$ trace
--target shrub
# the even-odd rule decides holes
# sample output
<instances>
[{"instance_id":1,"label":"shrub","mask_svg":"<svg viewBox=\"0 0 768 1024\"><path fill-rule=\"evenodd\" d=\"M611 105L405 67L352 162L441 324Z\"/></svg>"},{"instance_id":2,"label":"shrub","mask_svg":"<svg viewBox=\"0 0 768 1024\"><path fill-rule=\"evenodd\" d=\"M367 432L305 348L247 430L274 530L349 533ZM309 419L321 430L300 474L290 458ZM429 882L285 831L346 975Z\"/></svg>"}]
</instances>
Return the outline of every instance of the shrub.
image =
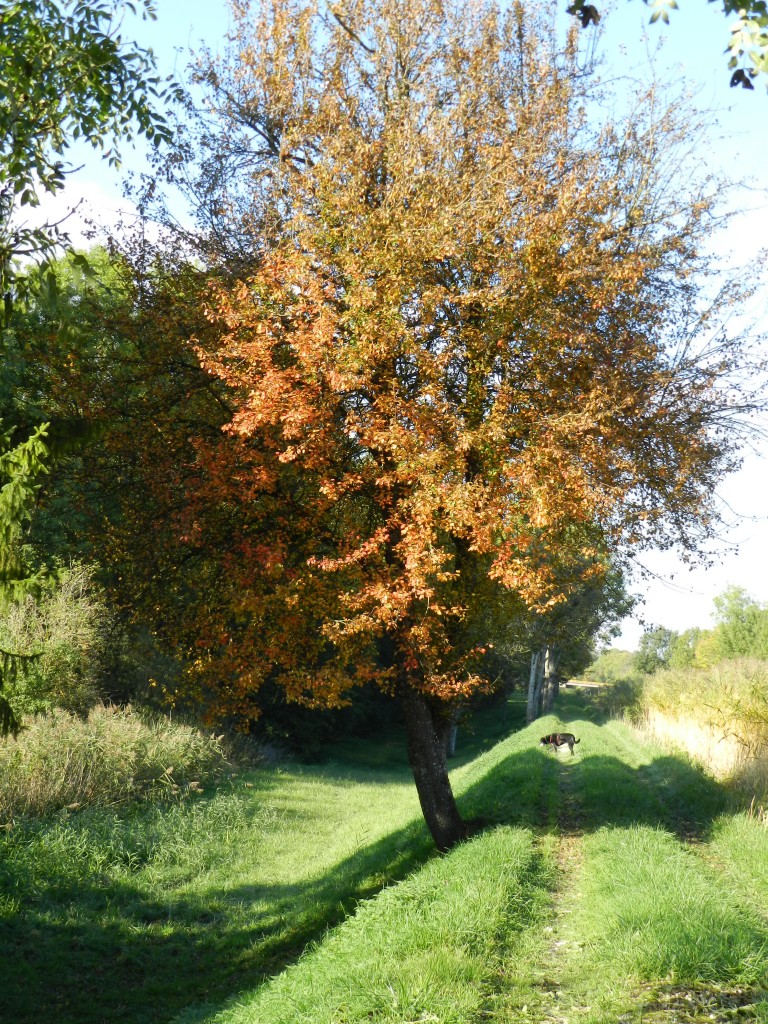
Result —
<instances>
[{"instance_id":1,"label":"shrub","mask_svg":"<svg viewBox=\"0 0 768 1024\"><path fill-rule=\"evenodd\" d=\"M149 797L172 797L199 790L222 775L228 767L219 739L187 726L164 721L146 722L131 708L96 706L84 720L59 709L33 718L17 739L0 741L0 821L7 821L18 815L43 815L65 808L73 809L90 804L112 805Z\"/></svg>"},{"instance_id":2,"label":"shrub","mask_svg":"<svg viewBox=\"0 0 768 1024\"><path fill-rule=\"evenodd\" d=\"M29 663L7 696L17 715L29 715L57 707L84 716L97 701L111 619L102 591L95 583L93 567L75 563L48 584L39 600L29 597L19 604L12 605L0 622L0 646L15 653L38 656Z\"/></svg>"}]
</instances>

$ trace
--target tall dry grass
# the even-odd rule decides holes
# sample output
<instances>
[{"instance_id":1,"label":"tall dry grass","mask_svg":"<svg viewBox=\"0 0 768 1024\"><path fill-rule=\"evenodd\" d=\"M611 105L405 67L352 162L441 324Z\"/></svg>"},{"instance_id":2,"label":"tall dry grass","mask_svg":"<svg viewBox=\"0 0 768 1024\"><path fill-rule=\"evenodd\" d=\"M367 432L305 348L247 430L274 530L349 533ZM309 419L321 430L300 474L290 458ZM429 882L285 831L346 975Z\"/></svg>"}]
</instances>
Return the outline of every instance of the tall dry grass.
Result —
<instances>
[{"instance_id":1,"label":"tall dry grass","mask_svg":"<svg viewBox=\"0 0 768 1024\"><path fill-rule=\"evenodd\" d=\"M219 739L191 727L166 721L146 722L133 709L98 705L85 720L59 709L29 719L17 739L0 740L0 824L22 815L42 816L64 808L76 808L91 804L113 805L149 797L169 797L200 789L223 775L228 765Z\"/></svg>"},{"instance_id":2,"label":"tall dry grass","mask_svg":"<svg viewBox=\"0 0 768 1024\"><path fill-rule=\"evenodd\" d=\"M6 696L19 716L31 715L57 707L83 716L98 702L100 685L113 617L107 606L105 596L95 581L95 567L74 563L49 580L38 600L30 597L7 608L0 618L0 646L12 652L35 657Z\"/></svg>"},{"instance_id":3,"label":"tall dry grass","mask_svg":"<svg viewBox=\"0 0 768 1024\"><path fill-rule=\"evenodd\" d=\"M706 766L719 778L730 781L739 789L760 799L768 798L768 662L751 659L724 661L707 669L688 668L663 670L648 678L643 688L641 701L643 727L656 738L682 748Z\"/></svg>"}]
</instances>

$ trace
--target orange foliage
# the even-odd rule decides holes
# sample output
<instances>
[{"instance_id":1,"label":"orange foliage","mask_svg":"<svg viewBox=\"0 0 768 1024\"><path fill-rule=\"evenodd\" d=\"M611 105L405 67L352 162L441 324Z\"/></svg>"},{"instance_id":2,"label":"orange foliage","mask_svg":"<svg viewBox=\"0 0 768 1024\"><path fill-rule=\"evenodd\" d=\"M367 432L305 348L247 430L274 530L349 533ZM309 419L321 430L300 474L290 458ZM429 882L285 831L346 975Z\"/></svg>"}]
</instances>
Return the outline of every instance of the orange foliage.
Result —
<instances>
[{"instance_id":1,"label":"orange foliage","mask_svg":"<svg viewBox=\"0 0 768 1024\"><path fill-rule=\"evenodd\" d=\"M200 606L206 632L196 664L202 678L215 679L214 702L220 711L254 714L258 687L267 678L279 680L291 699L331 706L342 703L350 686L375 678L385 688L405 684L445 701L469 694L480 684L468 625L482 605L547 610L604 567L603 548L691 539L709 520L712 485L727 464L728 442L717 430L728 402L717 386L738 361L737 351L723 346L714 358L694 356L690 336L696 296L690 281L710 201L695 193L683 201L665 191L656 168L680 139L675 118L636 115L631 124L588 128L585 87L573 35L559 48L548 29L520 5L503 15L491 5L355 0L332 16L295 0L272 0L252 12L240 6L233 65L205 69L205 79L218 85L226 144L242 135L252 155L245 184L255 234L253 270L235 283L212 282L205 307L210 329L195 344L202 367L225 386L234 409L222 440L196 442L201 478L179 524L184 543L211 551L212 534L195 526L229 509L216 602Z\"/></svg>"}]
</instances>

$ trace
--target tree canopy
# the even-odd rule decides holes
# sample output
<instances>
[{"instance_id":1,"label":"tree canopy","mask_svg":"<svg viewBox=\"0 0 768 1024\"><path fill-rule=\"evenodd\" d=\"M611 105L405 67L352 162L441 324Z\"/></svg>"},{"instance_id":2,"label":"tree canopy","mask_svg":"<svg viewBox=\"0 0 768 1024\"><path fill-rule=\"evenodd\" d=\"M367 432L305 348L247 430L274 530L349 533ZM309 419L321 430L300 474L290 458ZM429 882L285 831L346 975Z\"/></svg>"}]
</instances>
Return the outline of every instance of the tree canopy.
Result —
<instances>
[{"instance_id":1,"label":"tree canopy","mask_svg":"<svg viewBox=\"0 0 768 1024\"><path fill-rule=\"evenodd\" d=\"M175 631L194 637L193 670L214 714L257 715L259 688L276 683L293 700L320 707L342 704L353 686L374 680L405 707L411 761L427 822L443 849L463 834L440 753L451 706L485 684L476 667L484 646L478 609L497 608L509 617L550 610L606 570L602 552L647 544L695 544L714 524L713 486L733 462L733 421L750 403L732 384L746 357L742 343L716 331L717 310L700 302L700 251L714 197L706 188L669 189L662 169L690 128L683 113L640 106L631 124L589 123L592 84L573 33L560 44L547 22L524 7L368 0L326 10L295 0L277 0L238 10L229 63L204 62L199 75L212 89L211 127L200 163L210 252L218 255L206 298L208 325L195 344L200 364L224 392L230 413L223 433L193 439L194 490L182 489L172 520L180 550L208 567L208 584L190 597Z\"/></svg>"},{"instance_id":2,"label":"tree canopy","mask_svg":"<svg viewBox=\"0 0 768 1024\"><path fill-rule=\"evenodd\" d=\"M31 227L23 222L23 210L39 204L41 192L55 193L62 190L69 168L64 154L79 138L102 150L113 165L118 162L117 144L139 133L156 142L171 138L163 116L152 104L159 92L151 53L121 39L119 17L123 11L135 11L135 4L102 0L12 0L0 7L0 292L3 302L0 314L0 353L5 377L0 392L0 429L0 606L31 591L37 574L24 558L24 543L41 474L50 463L48 423L34 419L35 398L23 386L9 395L19 363L19 333L13 319L33 293L55 300L56 275L43 272L54 249L68 240L57 223ZM0 652L0 689L14 678L26 659L16 651L4 650ZM0 697L0 733L19 726L5 700ZM84 256L72 256L80 270L89 270ZM150 1L141 4L146 16L154 16ZM59 334L60 324L53 328L53 339Z\"/></svg>"}]
</instances>

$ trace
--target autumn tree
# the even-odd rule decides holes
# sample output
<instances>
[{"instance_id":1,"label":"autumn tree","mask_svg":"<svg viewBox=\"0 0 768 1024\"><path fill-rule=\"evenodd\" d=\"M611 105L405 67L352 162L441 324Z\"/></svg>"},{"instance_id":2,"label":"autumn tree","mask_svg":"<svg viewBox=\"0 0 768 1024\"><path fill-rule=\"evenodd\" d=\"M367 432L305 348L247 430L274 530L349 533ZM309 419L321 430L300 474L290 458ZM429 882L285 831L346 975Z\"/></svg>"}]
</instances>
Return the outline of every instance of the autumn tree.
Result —
<instances>
[{"instance_id":1,"label":"autumn tree","mask_svg":"<svg viewBox=\"0 0 768 1024\"><path fill-rule=\"evenodd\" d=\"M291 702L338 707L355 686L372 680L402 703L409 755L424 815L438 847L445 850L466 833L446 775L445 740L452 707L482 686L483 616L490 607L507 617L547 611L605 570L595 533L611 548L680 543L692 549L714 523L713 487L732 463L733 421L752 401L732 384L747 358L743 345L713 329L719 308L702 306L699 273L713 199L706 187L669 188L665 177L686 139L685 118L649 99L627 123L595 125L588 116L598 87L580 60L575 33L560 43L546 17L521 6L359 0L326 8L296 0L269 0L259 6L235 5L236 30L228 63L202 65L213 100L205 218L215 222L220 257L207 297L208 326L195 345L199 360L232 411L222 433L192 438L194 469L178 492L173 517L179 564L192 557L207 569L170 626L188 647L196 690L218 716L257 716L260 687L278 684Z\"/></svg>"}]
</instances>

